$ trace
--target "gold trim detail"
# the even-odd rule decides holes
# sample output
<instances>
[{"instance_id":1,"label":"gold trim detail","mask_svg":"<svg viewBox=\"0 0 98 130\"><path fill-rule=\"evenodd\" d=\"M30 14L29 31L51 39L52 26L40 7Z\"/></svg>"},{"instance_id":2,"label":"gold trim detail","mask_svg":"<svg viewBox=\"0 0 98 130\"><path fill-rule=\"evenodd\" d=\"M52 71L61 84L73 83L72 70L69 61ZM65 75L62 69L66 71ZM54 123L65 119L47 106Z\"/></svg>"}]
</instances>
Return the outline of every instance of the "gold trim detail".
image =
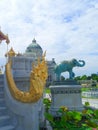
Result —
<instances>
[{"instance_id":1,"label":"gold trim detail","mask_svg":"<svg viewBox=\"0 0 98 130\"><path fill-rule=\"evenodd\" d=\"M12 96L13 96L13 98L19 101L24 103L28 103L37 102L42 96L45 84L46 84L47 76L48 78L47 64L45 60L45 53L42 57L42 61L41 62L39 58L38 60L38 64L35 68L34 64L32 68L34 69L31 71L30 78L30 88L28 92L24 92L18 89L14 81L13 76L11 72L11 64L12 63L8 62L5 67L6 71L5 70L6 74L6 77L9 88L10 91Z\"/></svg>"}]
</instances>

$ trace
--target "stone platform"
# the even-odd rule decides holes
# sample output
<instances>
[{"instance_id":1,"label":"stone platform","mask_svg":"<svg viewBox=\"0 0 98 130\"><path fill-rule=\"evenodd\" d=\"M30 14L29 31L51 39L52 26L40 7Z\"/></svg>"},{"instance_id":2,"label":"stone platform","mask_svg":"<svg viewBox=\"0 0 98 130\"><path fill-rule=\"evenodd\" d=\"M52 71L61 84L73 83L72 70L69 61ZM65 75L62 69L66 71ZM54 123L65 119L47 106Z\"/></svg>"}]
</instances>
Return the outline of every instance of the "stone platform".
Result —
<instances>
[{"instance_id":1,"label":"stone platform","mask_svg":"<svg viewBox=\"0 0 98 130\"><path fill-rule=\"evenodd\" d=\"M51 94L52 98L51 96L52 103L50 109L50 113L54 115L55 117L57 114L58 109L62 106L67 106L69 110L73 110L82 111L84 109L82 104L81 93L81 86L76 84L70 85L71 84L67 85L66 84L64 85L54 85L50 86Z\"/></svg>"}]
</instances>

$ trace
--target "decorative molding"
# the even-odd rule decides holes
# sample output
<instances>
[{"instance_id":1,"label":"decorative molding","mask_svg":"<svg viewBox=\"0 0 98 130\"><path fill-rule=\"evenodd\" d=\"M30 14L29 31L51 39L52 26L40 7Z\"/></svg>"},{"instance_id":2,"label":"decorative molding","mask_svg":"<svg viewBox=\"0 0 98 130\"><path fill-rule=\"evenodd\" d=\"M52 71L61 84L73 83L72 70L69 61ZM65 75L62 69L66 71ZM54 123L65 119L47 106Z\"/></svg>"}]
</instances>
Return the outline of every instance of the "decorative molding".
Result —
<instances>
[{"instance_id":1,"label":"decorative molding","mask_svg":"<svg viewBox=\"0 0 98 130\"><path fill-rule=\"evenodd\" d=\"M69 88L71 89L64 87L66 88L62 88L58 87L60 88L51 88L51 93L54 94L70 94L77 93L81 93L81 88L76 88L78 87L74 88Z\"/></svg>"}]
</instances>

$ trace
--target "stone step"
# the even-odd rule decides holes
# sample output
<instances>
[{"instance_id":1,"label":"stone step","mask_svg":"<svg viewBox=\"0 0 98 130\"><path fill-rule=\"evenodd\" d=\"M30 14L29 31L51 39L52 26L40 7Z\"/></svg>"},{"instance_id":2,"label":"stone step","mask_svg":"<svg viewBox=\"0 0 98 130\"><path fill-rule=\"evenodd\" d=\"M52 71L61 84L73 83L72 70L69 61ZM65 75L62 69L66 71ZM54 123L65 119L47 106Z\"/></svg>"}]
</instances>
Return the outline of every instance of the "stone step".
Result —
<instances>
[{"instance_id":1,"label":"stone step","mask_svg":"<svg viewBox=\"0 0 98 130\"><path fill-rule=\"evenodd\" d=\"M8 110L7 109L5 100L4 95L4 76L2 75L0 75L0 130L14 130L15 127L12 125L11 124L11 120L9 115L8 117Z\"/></svg>"},{"instance_id":2,"label":"stone step","mask_svg":"<svg viewBox=\"0 0 98 130\"><path fill-rule=\"evenodd\" d=\"M0 85L0 92L4 92L4 85Z\"/></svg>"},{"instance_id":3,"label":"stone step","mask_svg":"<svg viewBox=\"0 0 98 130\"><path fill-rule=\"evenodd\" d=\"M10 117L7 115L3 116L0 116L0 127L7 125L9 125L10 121Z\"/></svg>"},{"instance_id":4,"label":"stone step","mask_svg":"<svg viewBox=\"0 0 98 130\"><path fill-rule=\"evenodd\" d=\"M0 107L0 116L7 115L7 108L5 107Z\"/></svg>"},{"instance_id":5,"label":"stone step","mask_svg":"<svg viewBox=\"0 0 98 130\"><path fill-rule=\"evenodd\" d=\"M0 106L5 107L3 106L7 106L6 105L4 98L0 98Z\"/></svg>"},{"instance_id":6,"label":"stone step","mask_svg":"<svg viewBox=\"0 0 98 130\"><path fill-rule=\"evenodd\" d=\"M1 76L0 74L0 87L4 86L4 76Z\"/></svg>"},{"instance_id":7,"label":"stone step","mask_svg":"<svg viewBox=\"0 0 98 130\"><path fill-rule=\"evenodd\" d=\"M4 75L0 75L0 84L3 80L4 82Z\"/></svg>"},{"instance_id":8,"label":"stone step","mask_svg":"<svg viewBox=\"0 0 98 130\"><path fill-rule=\"evenodd\" d=\"M5 125L7 126L0 127L0 130L14 130L15 127L11 125Z\"/></svg>"},{"instance_id":9,"label":"stone step","mask_svg":"<svg viewBox=\"0 0 98 130\"><path fill-rule=\"evenodd\" d=\"M4 85L4 81L0 81L0 86Z\"/></svg>"},{"instance_id":10,"label":"stone step","mask_svg":"<svg viewBox=\"0 0 98 130\"><path fill-rule=\"evenodd\" d=\"M4 98L4 92L2 90L0 93L0 98Z\"/></svg>"},{"instance_id":11,"label":"stone step","mask_svg":"<svg viewBox=\"0 0 98 130\"><path fill-rule=\"evenodd\" d=\"M3 85L4 85L4 80L3 79L1 80L0 78L0 86Z\"/></svg>"}]
</instances>

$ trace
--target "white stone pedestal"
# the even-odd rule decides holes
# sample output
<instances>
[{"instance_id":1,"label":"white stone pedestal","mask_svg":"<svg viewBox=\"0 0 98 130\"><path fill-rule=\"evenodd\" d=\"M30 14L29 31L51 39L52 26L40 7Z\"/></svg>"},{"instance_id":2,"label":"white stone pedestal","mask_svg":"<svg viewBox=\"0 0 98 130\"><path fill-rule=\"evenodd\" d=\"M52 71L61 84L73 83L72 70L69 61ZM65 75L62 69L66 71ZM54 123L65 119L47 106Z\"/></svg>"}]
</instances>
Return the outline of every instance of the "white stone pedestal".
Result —
<instances>
[{"instance_id":1,"label":"white stone pedestal","mask_svg":"<svg viewBox=\"0 0 98 130\"><path fill-rule=\"evenodd\" d=\"M81 86L79 85L52 85L54 86L50 86L51 93L52 99L52 103L50 109L50 113L55 116L57 115L57 113L58 109L62 106L66 106L70 109L68 110L75 110L80 111L84 109L82 104L81 93Z\"/></svg>"}]
</instances>

